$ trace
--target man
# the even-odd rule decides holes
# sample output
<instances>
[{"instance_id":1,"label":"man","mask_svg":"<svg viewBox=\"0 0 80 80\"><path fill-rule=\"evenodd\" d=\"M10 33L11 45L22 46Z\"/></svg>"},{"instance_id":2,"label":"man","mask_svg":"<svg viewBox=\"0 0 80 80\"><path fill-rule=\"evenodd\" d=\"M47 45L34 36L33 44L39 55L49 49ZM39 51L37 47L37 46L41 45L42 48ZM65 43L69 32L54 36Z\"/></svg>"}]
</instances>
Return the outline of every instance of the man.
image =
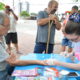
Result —
<instances>
[{"instance_id":1,"label":"man","mask_svg":"<svg viewBox=\"0 0 80 80\"><path fill-rule=\"evenodd\" d=\"M1 38L5 35L6 35L9 29L10 29L9 25L10 27L10 23L9 18L6 14L2 13L0 13L0 80L10 80L6 78L8 77L8 75L6 67L7 67L7 63L8 64L12 66L18 66L22 65L35 64L39 64L44 65L46 64L42 61L36 60L18 60L14 54L9 55L6 51L4 46L2 42L2 39Z\"/></svg>"},{"instance_id":2,"label":"man","mask_svg":"<svg viewBox=\"0 0 80 80\"><path fill-rule=\"evenodd\" d=\"M42 11L39 12L37 18L37 23L38 27L37 31L36 44L34 49L34 53L44 53L42 52L46 51L46 47L48 39L48 29L51 25L50 34L50 38L49 42L48 53L53 53L54 42L55 30L55 29L60 30L61 26L61 24L60 24L58 19L56 15L55 14L56 10L57 11L58 6L58 2L54 0L51 0L48 4L48 8L46 10Z\"/></svg>"},{"instance_id":3,"label":"man","mask_svg":"<svg viewBox=\"0 0 80 80\"><path fill-rule=\"evenodd\" d=\"M5 12L10 18L10 30L9 30L7 35L6 36L6 43L8 47L8 51L10 55L11 51L11 43L13 43L16 49L17 54L19 52L18 45L17 35L16 28L16 22L18 19L18 18L15 14L11 8L10 10L10 6L6 5L8 6L5 6Z\"/></svg>"}]
</instances>

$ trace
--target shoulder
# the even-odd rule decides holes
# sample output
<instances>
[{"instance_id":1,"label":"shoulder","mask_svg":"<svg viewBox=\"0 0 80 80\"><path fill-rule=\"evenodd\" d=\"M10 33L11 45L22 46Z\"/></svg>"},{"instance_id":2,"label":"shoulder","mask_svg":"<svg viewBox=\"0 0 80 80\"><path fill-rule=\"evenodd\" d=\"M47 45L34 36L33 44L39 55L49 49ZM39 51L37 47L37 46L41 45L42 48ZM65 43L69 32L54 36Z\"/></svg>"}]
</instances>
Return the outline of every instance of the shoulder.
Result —
<instances>
[{"instance_id":1,"label":"shoulder","mask_svg":"<svg viewBox=\"0 0 80 80\"><path fill-rule=\"evenodd\" d=\"M42 11L39 11L38 14L44 14L46 12Z\"/></svg>"}]
</instances>

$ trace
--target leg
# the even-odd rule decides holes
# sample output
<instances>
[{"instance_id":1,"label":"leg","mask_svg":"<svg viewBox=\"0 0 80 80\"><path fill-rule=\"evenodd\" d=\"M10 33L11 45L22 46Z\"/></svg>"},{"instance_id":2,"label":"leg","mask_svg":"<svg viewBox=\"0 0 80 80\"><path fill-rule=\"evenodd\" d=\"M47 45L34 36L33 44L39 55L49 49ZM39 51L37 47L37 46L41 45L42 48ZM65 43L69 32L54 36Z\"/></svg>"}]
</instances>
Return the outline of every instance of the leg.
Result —
<instances>
[{"instance_id":1,"label":"leg","mask_svg":"<svg viewBox=\"0 0 80 80\"><path fill-rule=\"evenodd\" d=\"M10 46L11 38L11 33L8 33L5 37L6 42L8 49L7 47L7 51L10 55L11 53L11 44Z\"/></svg>"},{"instance_id":2,"label":"leg","mask_svg":"<svg viewBox=\"0 0 80 80\"><path fill-rule=\"evenodd\" d=\"M16 47L17 54L19 51L18 44L17 33L12 33L12 44L13 42L15 49Z\"/></svg>"},{"instance_id":3,"label":"leg","mask_svg":"<svg viewBox=\"0 0 80 80\"><path fill-rule=\"evenodd\" d=\"M34 50L34 53L43 53L43 52L46 48L45 44L43 43L36 43Z\"/></svg>"},{"instance_id":4,"label":"leg","mask_svg":"<svg viewBox=\"0 0 80 80\"><path fill-rule=\"evenodd\" d=\"M68 53L71 53L72 51L72 43L69 39L68 41Z\"/></svg>"},{"instance_id":5,"label":"leg","mask_svg":"<svg viewBox=\"0 0 80 80\"><path fill-rule=\"evenodd\" d=\"M65 52L67 43L67 39L65 38L63 38L62 41L62 47L61 51L64 52Z\"/></svg>"},{"instance_id":6,"label":"leg","mask_svg":"<svg viewBox=\"0 0 80 80\"><path fill-rule=\"evenodd\" d=\"M15 47L17 52L19 52L18 45L19 44L14 44Z\"/></svg>"},{"instance_id":7,"label":"leg","mask_svg":"<svg viewBox=\"0 0 80 80\"><path fill-rule=\"evenodd\" d=\"M68 47L68 53L71 53L72 52L72 48Z\"/></svg>"},{"instance_id":8,"label":"leg","mask_svg":"<svg viewBox=\"0 0 80 80\"><path fill-rule=\"evenodd\" d=\"M11 45L9 44L7 44L7 48L8 46L7 51L10 55L11 53Z\"/></svg>"},{"instance_id":9,"label":"leg","mask_svg":"<svg viewBox=\"0 0 80 80\"><path fill-rule=\"evenodd\" d=\"M53 53L53 50L54 44L49 44L49 47L48 54Z\"/></svg>"},{"instance_id":10,"label":"leg","mask_svg":"<svg viewBox=\"0 0 80 80\"><path fill-rule=\"evenodd\" d=\"M66 48L66 46L62 46L62 47L61 51L64 52L65 52Z\"/></svg>"}]
</instances>

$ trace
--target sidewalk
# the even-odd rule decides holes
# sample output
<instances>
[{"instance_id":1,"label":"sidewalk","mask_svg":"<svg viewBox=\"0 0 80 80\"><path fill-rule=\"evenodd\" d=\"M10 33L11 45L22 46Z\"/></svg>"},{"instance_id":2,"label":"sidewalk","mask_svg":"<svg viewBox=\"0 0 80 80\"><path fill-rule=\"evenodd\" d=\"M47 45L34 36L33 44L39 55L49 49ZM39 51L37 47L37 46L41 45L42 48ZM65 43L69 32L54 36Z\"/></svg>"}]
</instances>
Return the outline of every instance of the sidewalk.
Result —
<instances>
[{"instance_id":1,"label":"sidewalk","mask_svg":"<svg viewBox=\"0 0 80 80\"><path fill-rule=\"evenodd\" d=\"M35 43L37 28L36 21L27 20L23 21L22 20L18 21L17 27L18 37L19 46L20 52L22 52L24 54L33 53ZM56 31L55 40L54 53L60 53L61 49L61 43L60 45L61 41L62 37L63 37L61 31Z\"/></svg>"}]
</instances>

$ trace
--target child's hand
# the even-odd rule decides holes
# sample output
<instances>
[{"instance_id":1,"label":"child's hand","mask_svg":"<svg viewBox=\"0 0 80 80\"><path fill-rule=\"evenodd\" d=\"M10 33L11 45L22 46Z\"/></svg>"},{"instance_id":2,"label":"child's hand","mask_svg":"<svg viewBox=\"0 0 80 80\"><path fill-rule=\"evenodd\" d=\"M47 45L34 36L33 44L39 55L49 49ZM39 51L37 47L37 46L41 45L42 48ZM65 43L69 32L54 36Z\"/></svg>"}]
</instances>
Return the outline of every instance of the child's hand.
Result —
<instances>
[{"instance_id":1,"label":"child's hand","mask_svg":"<svg viewBox=\"0 0 80 80\"><path fill-rule=\"evenodd\" d=\"M47 65L47 63L45 61L41 60L37 60L37 64L43 65Z\"/></svg>"},{"instance_id":2,"label":"child's hand","mask_svg":"<svg viewBox=\"0 0 80 80\"><path fill-rule=\"evenodd\" d=\"M57 65L55 64L57 60L55 59L49 59L44 61L47 63L45 64L50 65Z\"/></svg>"}]
</instances>

